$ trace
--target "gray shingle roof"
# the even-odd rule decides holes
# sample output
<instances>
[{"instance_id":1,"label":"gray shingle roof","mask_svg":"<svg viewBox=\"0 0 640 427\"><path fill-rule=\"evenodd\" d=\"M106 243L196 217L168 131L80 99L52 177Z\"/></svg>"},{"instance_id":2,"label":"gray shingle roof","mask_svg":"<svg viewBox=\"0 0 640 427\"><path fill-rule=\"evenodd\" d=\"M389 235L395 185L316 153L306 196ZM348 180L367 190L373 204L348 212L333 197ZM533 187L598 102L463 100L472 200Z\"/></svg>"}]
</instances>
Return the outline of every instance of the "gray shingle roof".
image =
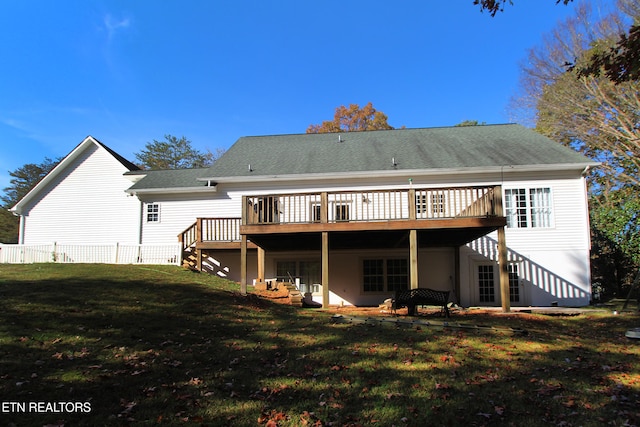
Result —
<instances>
[{"instance_id":1,"label":"gray shingle roof","mask_svg":"<svg viewBox=\"0 0 640 427\"><path fill-rule=\"evenodd\" d=\"M305 134L249 137L240 138L209 170L203 177L216 179L256 176L273 176L357 172L379 172L393 170L448 169L511 166L568 164L582 165L595 164L586 157L534 131L515 124L413 129L404 129L333 134ZM396 162L395 168L391 160Z\"/></svg>"},{"instance_id":2,"label":"gray shingle roof","mask_svg":"<svg viewBox=\"0 0 640 427\"><path fill-rule=\"evenodd\" d=\"M146 175L141 180L137 182L128 189L129 193L141 190L176 189L179 188L187 189L191 188L196 189L206 187L207 183L197 180L209 174L209 168L200 168L196 169L159 170L143 170L126 173L126 175Z\"/></svg>"}]
</instances>

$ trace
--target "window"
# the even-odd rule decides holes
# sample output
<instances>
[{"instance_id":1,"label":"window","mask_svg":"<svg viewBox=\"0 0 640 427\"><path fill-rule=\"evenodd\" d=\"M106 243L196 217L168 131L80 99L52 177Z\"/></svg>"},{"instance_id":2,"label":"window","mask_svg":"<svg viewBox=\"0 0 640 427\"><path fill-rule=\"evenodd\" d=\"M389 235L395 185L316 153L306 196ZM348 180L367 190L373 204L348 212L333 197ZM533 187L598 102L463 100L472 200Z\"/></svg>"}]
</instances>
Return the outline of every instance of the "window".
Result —
<instances>
[{"instance_id":1,"label":"window","mask_svg":"<svg viewBox=\"0 0 640 427\"><path fill-rule=\"evenodd\" d=\"M408 274L407 259L387 259L387 272L386 276L387 280L387 291L393 291L407 289L408 281Z\"/></svg>"},{"instance_id":2,"label":"window","mask_svg":"<svg viewBox=\"0 0 640 427\"><path fill-rule=\"evenodd\" d=\"M256 203L253 207L255 219L256 223L267 223L267 224L279 222L279 201L277 196L265 196L258 199Z\"/></svg>"},{"instance_id":3,"label":"window","mask_svg":"<svg viewBox=\"0 0 640 427\"><path fill-rule=\"evenodd\" d=\"M293 280L297 275L297 266L295 261L277 261L276 266L276 276L278 281L289 281Z\"/></svg>"},{"instance_id":4,"label":"window","mask_svg":"<svg viewBox=\"0 0 640 427\"><path fill-rule=\"evenodd\" d=\"M490 264L485 264L481 265L478 265L478 280L479 302L495 302L494 270L494 266Z\"/></svg>"},{"instance_id":5,"label":"window","mask_svg":"<svg viewBox=\"0 0 640 427\"><path fill-rule=\"evenodd\" d=\"M155 203L150 203L146 205L146 221L149 222L159 222L160 220L160 216L159 218L160 212L160 208L159 204Z\"/></svg>"},{"instance_id":6,"label":"window","mask_svg":"<svg viewBox=\"0 0 640 427\"><path fill-rule=\"evenodd\" d=\"M315 203L311 205L311 217L313 222L320 222L322 217L321 212L321 204Z\"/></svg>"},{"instance_id":7,"label":"window","mask_svg":"<svg viewBox=\"0 0 640 427\"><path fill-rule=\"evenodd\" d=\"M430 215L434 217L441 217L445 215L446 209L446 196L447 195L443 194L436 193L429 196L425 194L420 194L416 195L416 214L421 215Z\"/></svg>"},{"instance_id":8,"label":"window","mask_svg":"<svg viewBox=\"0 0 640 427\"><path fill-rule=\"evenodd\" d=\"M408 288L408 265L406 259L397 259L371 259L363 260L363 288L364 292L391 292Z\"/></svg>"},{"instance_id":9,"label":"window","mask_svg":"<svg viewBox=\"0 0 640 427\"><path fill-rule=\"evenodd\" d=\"M507 227L512 228L530 228L552 227L552 219L551 194L550 188L533 188L529 189L505 189L505 211L507 219Z\"/></svg>"},{"instance_id":10,"label":"window","mask_svg":"<svg viewBox=\"0 0 640 427\"><path fill-rule=\"evenodd\" d=\"M432 194L431 196L431 200L432 204L431 206L432 214L437 217L441 216L443 215L440 215L445 213L445 195L443 194Z\"/></svg>"},{"instance_id":11,"label":"window","mask_svg":"<svg viewBox=\"0 0 640 427\"><path fill-rule=\"evenodd\" d=\"M371 260L363 260L363 284L365 292L380 292L384 291L384 260L380 259L375 259Z\"/></svg>"},{"instance_id":12,"label":"window","mask_svg":"<svg viewBox=\"0 0 640 427\"><path fill-rule=\"evenodd\" d=\"M531 221L532 227L551 227L551 199L550 188L536 188L530 190L530 201Z\"/></svg>"},{"instance_id":13,"label":"window","mask_svg":"<svg viewBox=\"0 0 640 427\"><path fill-rule=\"evenodd\" d=\"M416 195L416 213L418 214L422 214L427 212L427 196L425 195Z\"/></svg>"},{"instance_id":14,"label":"window","mask_svg":"<svg viewBox=\"0 0 640 427\"><path fill-rule=\"evenodd\" d=\"M278 281L295 281L296 279L300 279L300 291L304 293L321 293L321 265L319 261L305 261L283 260L276 262L276 276Z\"/></svg>"},{"instance_id":15,"label":"window","mask_svg":"<svg viewBox=\"0 0 640 427\"><path fill-rule=\"evenodd\" d=\"M335 204L335 221L347 221L350 219L349 212L349 205L345 204Z\"/></svg>"},{"instance_id":16,"label":"window","mask_svg":"<svg viewBox=\"0 0 640 427\"><path fill-rule=\"evenodd\" d=\"M509 286L510 302L520 302L520 293L519 282L520 282L518 270L518 264L509 264L508 266Z\"/></svg>"}]
</instances>

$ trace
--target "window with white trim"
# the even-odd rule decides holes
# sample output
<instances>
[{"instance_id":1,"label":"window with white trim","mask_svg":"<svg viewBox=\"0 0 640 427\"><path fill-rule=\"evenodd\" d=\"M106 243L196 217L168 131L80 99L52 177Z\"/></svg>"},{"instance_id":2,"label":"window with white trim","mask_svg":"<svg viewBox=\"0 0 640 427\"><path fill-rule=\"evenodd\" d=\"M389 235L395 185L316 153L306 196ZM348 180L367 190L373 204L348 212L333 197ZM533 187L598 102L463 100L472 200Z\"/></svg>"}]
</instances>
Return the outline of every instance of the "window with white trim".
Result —
<instances>
[{"instance_id":1,"label":"window with white trim","mask_svg":"<svg viewBox=\"0 0 640 427\"><path fill-rule=\"evenodd\" d=\"M157 203L149 203L147 204L146 205L146 222L159 222L160 220L160 205Z\"/></svg>"},{"instance_id":2,"label":"window with white trim","mask_svg":"<svg viewBox=\"0 0 640 427\"><path fill-rule=\"evenodd\" d=\"M406 258L389 258L387 259L367 259L363 260L363 292L391 292L408 288L408 266Z\"/></svg>"},{"instance_id":3,"label":"window with white trim","mask_svg":"<svg viewBox=\"0 0 640 427\"><path fill-rule=\"evenodd\" d=\"M444 194L431 194L431 208L432 214L436 217L442 216L445 212L445 205L446 199Z\"/></svg>"},{"instance_id":4,"label":"window with white trim","mask_svg":"<svg viewBox=\"0 0 640 427\"><path fill-rule=\"evenodd\" d=\"M552 227L552 212L551 189L547 187L542 188L518 189L505 189L505 212L508 228L547 228Z\"/></svg>"},{"instance_id":5,"label":"window with white trim","mask_svg":"<svg viewBox=\"0 0 640 427\"><path fill-rule=\"evenodd\" d=\"M416 196L416 213L418 214L422 214L427 213L427 205L428 207L427 200L427 196L423 194L419 194L417 195Z\"/></svg>"}]
</instances>

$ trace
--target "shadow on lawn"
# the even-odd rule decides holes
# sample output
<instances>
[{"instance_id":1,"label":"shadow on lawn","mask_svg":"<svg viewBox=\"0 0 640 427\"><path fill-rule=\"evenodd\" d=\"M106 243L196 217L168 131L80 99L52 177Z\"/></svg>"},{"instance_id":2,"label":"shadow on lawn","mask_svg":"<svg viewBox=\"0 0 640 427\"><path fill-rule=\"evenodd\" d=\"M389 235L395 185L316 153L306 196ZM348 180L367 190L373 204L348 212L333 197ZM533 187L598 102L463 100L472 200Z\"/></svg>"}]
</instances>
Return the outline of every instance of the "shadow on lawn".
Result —
<instances>
[{"instance_id":1,"label":"shadow on lawn","mask_svg":"<svg viewBox=\"0 0 640 427\"><path fill-rule=\"evenodd\" d=\"M640 376L637 365L638 347L610 334L613 329L627 327L623 317L594 320L588 338L583 323L553 319L526 337L481 334L465 331L359 325L330 325L330 313L293 308L207 286L161 280L130 281L104 278L99 281L74 278L56 280L15 282L2 286L2 312L0 316L0 393L2 402L90 402L91 413L3 413L3 418L18 425L48 424L87 425L171 424L193 422L209 425L254 425L272 420L279 425L391 425L481 425L496 424L535 425L540 422L594 425L614 420L640 421L637 407Z\"/></svg>"}]
</instances>

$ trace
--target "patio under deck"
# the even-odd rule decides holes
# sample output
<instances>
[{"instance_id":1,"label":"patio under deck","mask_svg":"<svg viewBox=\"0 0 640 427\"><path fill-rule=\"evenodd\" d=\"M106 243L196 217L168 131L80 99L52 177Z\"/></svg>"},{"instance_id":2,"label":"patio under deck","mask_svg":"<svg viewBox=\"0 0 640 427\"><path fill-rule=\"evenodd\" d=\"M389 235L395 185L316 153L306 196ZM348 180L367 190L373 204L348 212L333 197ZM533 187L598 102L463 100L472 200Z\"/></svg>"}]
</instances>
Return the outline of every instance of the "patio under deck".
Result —
<instances>
[{"instance_id":1,"label":"patio under deck","mask_svg":"<svg viewBox=\"0 0 640 427\"><path fill-rule=\"evenodd\" d=\"M255 247L258 251L258 280L264 279L264 267L265 251L302 250L321 250L323 306L328 306L328 292L329 250L368 248L408 248L410 256L410 288L418 288L418 248L440 246L459 247L494 231L498 230L499 264L506 267L506 243L504 237L506 219L503 215L501 186L481 186L392 190L276 194L243 196L241 218L199 218L194 225L179 235L183 248L210 249L241 249L241 290L246 293L247 279L247 250ZM500 281L504 311L509 311L508 284L508 272L500 268Z\"/></svg>"}]
</instances>

